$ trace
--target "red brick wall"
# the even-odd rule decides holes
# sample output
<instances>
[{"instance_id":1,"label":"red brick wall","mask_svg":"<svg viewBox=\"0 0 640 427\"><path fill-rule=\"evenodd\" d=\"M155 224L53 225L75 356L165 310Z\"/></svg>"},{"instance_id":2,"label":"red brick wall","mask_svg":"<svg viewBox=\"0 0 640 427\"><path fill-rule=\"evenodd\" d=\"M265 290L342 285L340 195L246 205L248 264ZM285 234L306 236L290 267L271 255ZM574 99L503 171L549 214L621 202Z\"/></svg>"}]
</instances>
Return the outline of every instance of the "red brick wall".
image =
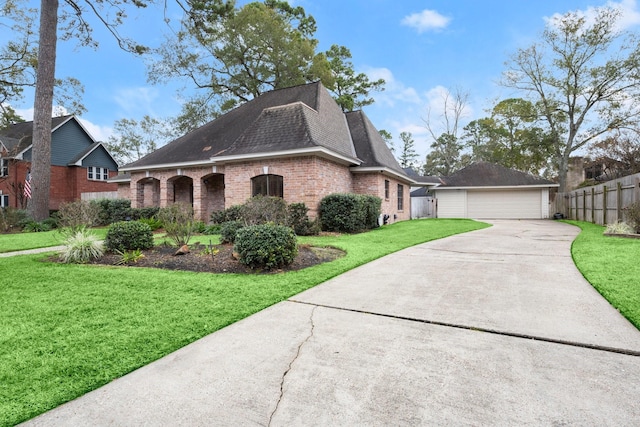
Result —
<instances>
[{"instance_id":1,"label":"red brick wall","mask_svg":"<svg viewBox=\"0 0 640 427\"><path fill-rule=\"evenodd\" d=\"M410 186L401 182L394 178L377 173L359 173L354 175L354 192L360 194L367 194L374 195L382 199L381 208L381 213L389 215L389 223L404 220L410 219ZM403 184L403 210L397 210L398 202L398 184ZM385 199L385 180L389 180L389 197Z\"/></svg>"},{"instance_id":2,"label":"red brick wall","mask_svg":"<svg viewBox=\"0 0 640 427\"><path fill-rule=\"evenodd\" d=\"M410 209L409 186L404 184L404 210L397 211L397 180L378 173L352 174L348 166L339 164L319 157L306 156L286 159L270 159L242 162L220 166L177 169L133 173L130 186L133 207L152 206L166 206L174 201L174 190L183 193L193 186L193 205L196 218L207 222L213 211L244 203L251 195L251 178L265 174L279 175L283 177L283 198L287 203L304 202L309 209L309 216L313 218L317 217L319 202L326 196L333 193L347 193L351 192L375 195L382 199L382 213L388 214L391 222L410 218ZM384 200L384 182L386 178L390 183L390 199ZM142 185L148 178L153 178L157 184L152 188L148 185ZM186 202L189 195L179 197ZM182 183L176 187L173 183ZM127 192L119 190L121 195Z\"/></svg>"},{"instance_id":3,"label":"red brick wall","mask_svg":"<svg viewBox=\"0 0 640 427\"><path fill-rule=\"evenodd\" d=\"M117 184L100 181L88 181L86 168L76 167L51 166L50 189L49 198L50 196L49 210L57 210L62 203L71 202L81 198L81 193L88 192L96 192L117 191ZM0 189L3 194L10 194L10 205L14 207L19 207L17 198L14 194L10 192L10 183L15 182L24 183L27 171L31 166L30 162L10 162L9 179L0 182ZM116 176L117 172L110 171L110 177Z\"/></svg>"}]
</instances>

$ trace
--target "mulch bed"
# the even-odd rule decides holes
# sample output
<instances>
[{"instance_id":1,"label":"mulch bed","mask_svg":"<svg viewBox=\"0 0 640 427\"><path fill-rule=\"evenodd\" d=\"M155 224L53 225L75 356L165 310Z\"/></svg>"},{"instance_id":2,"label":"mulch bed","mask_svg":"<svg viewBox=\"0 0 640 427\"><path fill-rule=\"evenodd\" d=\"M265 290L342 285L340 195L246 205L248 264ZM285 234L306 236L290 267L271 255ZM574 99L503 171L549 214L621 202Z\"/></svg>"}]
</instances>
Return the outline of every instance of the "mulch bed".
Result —
<instances>
[{"instance_id":1,"label":"mulch bed","mask_svg":"<svg viewBox=\"0 0 640 427\"><path fill-rule=\"evenodd\" d=\"M158 246L143 252L144 256L137 261L125 265L124 268L144 267L197 272L220 273L241 273L245 274L268 273L274 273L299 270L326 262L332 261L345 255L344 251L334 248L324 248L305 245L299 245L298 254L293 263L280 269L268 271L253 270L239 262L233 255L233 245L227 244L210 246L217 252L214 256L206 252L211 248L207 245L197 243L189 246L189 253L182 255L175 255L178 248L169 246ZM108 253L98 259L93 261L92 264L117 265L122 258L120 255Z\"/></svg>"}]
</instances>

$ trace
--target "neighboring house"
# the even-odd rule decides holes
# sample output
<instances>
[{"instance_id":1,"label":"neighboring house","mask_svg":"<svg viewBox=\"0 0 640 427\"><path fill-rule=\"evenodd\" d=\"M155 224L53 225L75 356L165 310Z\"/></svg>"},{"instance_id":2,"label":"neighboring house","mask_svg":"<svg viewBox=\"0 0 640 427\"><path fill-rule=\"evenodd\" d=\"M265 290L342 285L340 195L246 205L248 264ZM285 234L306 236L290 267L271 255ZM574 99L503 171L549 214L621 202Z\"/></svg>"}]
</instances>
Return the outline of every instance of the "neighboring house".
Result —
<instances>
[{"instance_id":1,"label":"neighboring house","mask_svg":"<svg viewBox=\"0 0 640 427\"><path fill-rule=\"evenodd\" d=\"M76 117L71 115L52 118L51 159L50 210L57 210L61 204L79 199L84 195L117 191L117 184L107 182L108 179L117 175L118 165L102 143L96 142ZM0 203L2 207L24 208L26 200L22 191L27 173L31 169L33 121L14 124L0 131Z\"/></svg>"},{"instance_id":2,"label":"neighboring house","mask_svg":"<svg viewBox=\"0 0 640 427\"><path fill-rule=\"evenodd\" d=\"M131 198L133 207L166 206L174 202L192 203L197 218L207 222L212 212L243 203L253 195L281 196L287 203L304 202L311 217L316 217L320 200L331 193L354 193L375 195L382 199L382 212L392 221L410 219L409 187L414 181L406 175L369 119L360 111L344 113L320 82L267 92L203 126L177 139L139 160L121 168L125 173L111 181L119 183L119 195Z\"/></svg>"},{"instance_id":3,"label":"neighboring house","mask_svg":"<svg viewBox=\"0 0 640 427\"><path fill-rule=\"evenodd\" d=\"M541 219L549 217L550 189L557 188L558 184L542 178L494 164L485 162L477 162L449 176L441 178L442 183L432 190L437 200L437 217L442 218L506 219Z\"/></svg>"}]
</instances>

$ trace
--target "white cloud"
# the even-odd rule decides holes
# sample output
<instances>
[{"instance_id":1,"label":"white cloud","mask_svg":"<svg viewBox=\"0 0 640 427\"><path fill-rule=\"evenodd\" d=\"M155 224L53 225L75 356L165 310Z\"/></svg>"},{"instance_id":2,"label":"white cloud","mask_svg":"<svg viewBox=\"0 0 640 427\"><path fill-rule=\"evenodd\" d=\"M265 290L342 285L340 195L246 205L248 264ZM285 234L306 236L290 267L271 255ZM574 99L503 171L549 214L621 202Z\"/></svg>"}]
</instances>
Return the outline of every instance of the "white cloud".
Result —
<instances>
[{"instance_id":1,"label":"white cloud","mask_svg":"<svg viewBox=\"0 0 640 427\"><path fill-rule=\"evenodd\" d=\"M414 28L420 33L422 33L431 30L442 30L451 22L451 18L442 15L436 11L426 9L421 12L412 14L407 16L402 19L401 24L407 26Z\"/></svg>"},{"instance_id":2,"label":"white cloud","mask_svg":"<svg viewBox=\"0 0 640 427\"><path fill-rule=\"evenodd\" d=\"M640 12L638 8L637 0L622 0L618 2L612 1L608 1L604 6L620 10L620 15L616 27L617 30L625 30L640 24ZM597 7L590 6L585 10L576 10L575 12L580 16L584 17L589 25L594 23L597 12ZM557 22L562 18L563 14L557 13L549 17L544 18L546 23L552 25Z\"/></svg>"},{"instance_id":3,"label":"white cloud","mask_svg":"<svg viewBox=\"0 0 640 427\"><path fill-rule=\"evenodd\" d=\"M391 71L387 68L365 68L364 73L372 80L376 80L381 78L385 80L384 91L380 92L376 92L372 94L376 101L378 103L393 107L398 103L402 103L417 104L421 103L420 97L414 88L405 86L402 82L396 80Z\"/></svg>"},{"instance_id":4,"label":"white cloud","mask_svg":"<svg viewBox=\"0 0 640 427\"><path fill-rule=\"evenodd\" d=\"M469 102L466 92L452 92L448 89L439 85L428 90L425 94L427 101L426 115L423 120L430 122L429 124L437 135L444 132L451 131L461 131L462 127L466 125L466 122L469 117L473 117L474 112ZM447 126L452 127L453 123L452 121L457 113L453 110L458 107L457 103L462 103L462 110L459 114L458 121L458 129L447 129ZM447 117L449 121L448 125L446 122Z\"/></svg>"},{"instance_id":5,"label":"white cloud","mask_svg":"<svg viewBox=\"0 0 640 427\"><path fill-rule=\"evenodd\" d=\"M103 126L95 124L85 119L79 118L80 121L89 134L93 137L95 141L102 142L107 142L110 136L114 134L113 128L109 126Z\"/></svg>"},{"instance_id":6,"label":"white cloud","mask_svg":"<svg viewBox=\"0 0 640 427\"><path fill-rule=\"evenodd\" d=\"M137 87L121 88L115 92L114 99L117 104L121 109L123 114L129 118L134 117L141 117L147 114L152 116L156 116L154 106L159 95L158 89L146 86L141 87Z\"/></svg>"}]
</instances>

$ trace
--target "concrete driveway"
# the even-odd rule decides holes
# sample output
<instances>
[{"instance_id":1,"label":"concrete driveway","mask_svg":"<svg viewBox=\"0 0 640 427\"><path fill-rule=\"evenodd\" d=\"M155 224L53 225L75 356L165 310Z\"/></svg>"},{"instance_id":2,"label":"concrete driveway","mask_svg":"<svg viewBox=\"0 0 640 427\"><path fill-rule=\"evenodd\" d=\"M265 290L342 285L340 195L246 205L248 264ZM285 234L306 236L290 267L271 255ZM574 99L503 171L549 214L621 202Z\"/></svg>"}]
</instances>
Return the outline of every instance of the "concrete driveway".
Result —
<instances>
[{"instance_id":1,"label":"concrete driveway","mask_svg":"<svg viewBox=\"0 0 640 427\"><path fill-rule=\"evenodd\" d=\"M413 247L360 267L213 334L105 386L26 423L33 426L126 425L252 426L337 425L594 425L631 426L640 424L640 332L621 316L583 278L572 263L570 245L579 231L576 227L551 221L492 221L493 227Z\"/></svg>"}]
</instances>

